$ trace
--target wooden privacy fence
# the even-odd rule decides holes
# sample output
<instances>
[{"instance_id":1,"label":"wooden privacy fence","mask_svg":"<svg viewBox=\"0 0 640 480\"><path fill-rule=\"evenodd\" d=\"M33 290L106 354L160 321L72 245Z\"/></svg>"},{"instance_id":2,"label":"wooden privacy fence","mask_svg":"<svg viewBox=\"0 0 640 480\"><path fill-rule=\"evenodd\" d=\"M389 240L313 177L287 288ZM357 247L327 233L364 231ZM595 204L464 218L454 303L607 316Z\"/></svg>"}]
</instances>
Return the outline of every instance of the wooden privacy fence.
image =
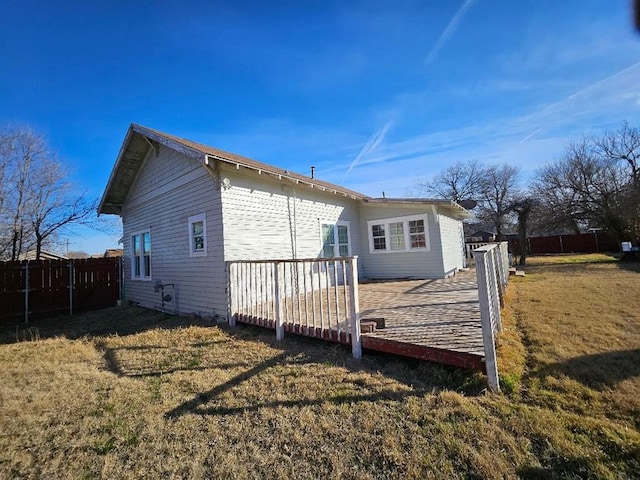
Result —
<instances>
[{"instance_id":1,"label":"wooden privacy fence","mask_svg":"<svg viewBox=\"0 0 640 480\"><path fill-rule=\"evenodd\" d=\"M620 246L614 238L605 232L598 232L594 233L573 234L537 237L531 237L527 239L528 253L533 254L580 253L601 253L616 252L620 251ZM518 255L521 253L519 239L509 239L509 249L513 254Z\"/></svg>"},{"instance_id":2,"label":"wooden privacy fence","mask_svg":"<svg viewBox=\"0 0 640 480\"><path fill-rule=\"evenodd\" d=\"M74 311L115 305L120 296L122 269L121 258L110 258L81 259L65 260L49 260L0 262L0 319L23 319L26 323L32 318L67 312L72 315Z\"/></svg>"},{"instance_id":3,"label":"wooden privacy fence","mask_svg":"<svg viewBox=\"0 0 640 480\"><path fill-rule=\"evenodd\" d=\"M234 326L237 321L275 328L277 340L282 340L286 331L337 342L351 344L354 357L360 358L362 354L359 312L357 257L336 257L338 258L278 260L227 261L229 284L230 325Z\"/></svg>"},{"instance_id":4,"label":"wooden privacy fence","mask_svg":"<svg viewBox=\"0 0 640 480\"><path fill-rule=\"evenodd\" d=\"M495 334L502 330L500 310L504 303L504 295L509 276L508 247L507 241L483 246L473 251L476 269L484 350L485 354L485 364L489 388L494 391L499 391L499 384L495 344Z\"/></svg>"}]
</instances>

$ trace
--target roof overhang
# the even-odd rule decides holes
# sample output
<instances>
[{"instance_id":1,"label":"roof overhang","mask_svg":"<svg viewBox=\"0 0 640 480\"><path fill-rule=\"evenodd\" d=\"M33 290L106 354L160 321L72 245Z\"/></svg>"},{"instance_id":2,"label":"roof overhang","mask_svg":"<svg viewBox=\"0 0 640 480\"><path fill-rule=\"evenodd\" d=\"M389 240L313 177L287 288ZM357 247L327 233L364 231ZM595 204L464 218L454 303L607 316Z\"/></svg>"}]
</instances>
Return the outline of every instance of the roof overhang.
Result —
<instances>
[{"instance_id":1,"label":"roof overhang","mask_svg":"<svg viewBox=\"0 0 640 480\"><path fill-rule=\"evenodd\" d=\"M446 214L451 217L461 220L473 218L473 214L457 203L451 200L441 199L415 198L366 198L361 201L364 206L387 206L413 208L420 206L436 207L441 212Z\"/></svg>"},{"instance_id":2,"label":"roof overhang","mask_svg":"<svg viewBox=\"0 0 640 480\"><path fill-rule=\"evenodd\" d=\"M472 214L457 203L450 200L417 198L372 198L337 185L256 161L251 159L174 136L136 124L131 124L121 147L98 208L98 214L122 214L122 209L130 190L149 155L158 155L159 146L168 147L202 163L206 167L212 162L220 161L239 169L248 169L260 174L265 174L319 191L342 196L359 201L365 206L384 206L407 207L428 206L457 219L472 218Z\"/></svg>"},{"instance_id":3,"label":"roof overhang","mask_svg":"<svg viewBox=\"0 0 640 480\"><path fill-rule=\"evenodd\" d=\"M220 161L240 169L248 169L260 174L265 174L319 191L342 196L356 200L361 200L367 197L362 194L331 183L309 177L263 163L238 155L170 135L136 124L131 124L125 137L98 208L98 214L116 214L121 215L128 193L145 161L149 154L157 153L159 145L170 148L207 165L212 161Z\"/></svg>"},{"instance_id":4,"label":"roof overhang","mask_svg":"<svg viewBox=\"0 0 640 480\"><path fill-rule=\"evenodd\" d=\"M178 151L191 158L204 162L205 154L194 148L178 143L156 131L136 124L131 124L128 130L120 150L115 164L100 202L98 209L98 214L121 214L123 205L127 197L128 193L148 155L158 151L158 146L162 145Z\"/></svg>"}]
</instances>

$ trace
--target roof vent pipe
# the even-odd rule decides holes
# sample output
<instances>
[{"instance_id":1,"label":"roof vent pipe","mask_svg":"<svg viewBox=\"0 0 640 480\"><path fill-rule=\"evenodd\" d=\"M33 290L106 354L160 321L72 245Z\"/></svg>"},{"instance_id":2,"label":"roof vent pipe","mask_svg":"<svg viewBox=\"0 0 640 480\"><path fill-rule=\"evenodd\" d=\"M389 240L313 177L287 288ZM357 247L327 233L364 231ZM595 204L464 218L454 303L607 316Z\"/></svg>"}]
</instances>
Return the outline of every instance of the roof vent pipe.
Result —
<instances>
[{"instance_id":1,"label":"roof vent pipe","mask_svg":"<svg viewBox=\"0 0 640 480\"><path fill-rule=\"evenodd\" d=\"M314 176L315 166L311 166L311 178L314 179Z\"/></svg>"}]
</instances>

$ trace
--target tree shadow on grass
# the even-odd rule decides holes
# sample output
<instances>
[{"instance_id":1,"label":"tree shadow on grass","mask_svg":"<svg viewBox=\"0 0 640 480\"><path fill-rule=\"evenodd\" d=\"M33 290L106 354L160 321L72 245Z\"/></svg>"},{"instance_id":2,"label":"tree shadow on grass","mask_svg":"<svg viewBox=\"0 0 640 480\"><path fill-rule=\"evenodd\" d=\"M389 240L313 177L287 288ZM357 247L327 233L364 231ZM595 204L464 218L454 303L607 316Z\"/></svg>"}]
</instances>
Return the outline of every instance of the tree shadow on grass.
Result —
<instances>
[{"instance_id":1,"label":"tree shadow on grass","mask_svg":"<svg viewBox=\"0 0 640 480\"><path fill-rule=\"evenodd\" d=\"M133 306L121 306L79 313L72 316L66 315L34 320L27 323L20 321L0 319L0 344L60 337L75 339L87 336L92 337L114 334L121 336L131 335L156 328L164 328L168 329L189 326L210 326L216 324L212 320L204 318L185 317L166 314L156 311Z\"/></svg>"},{"instance_id":2,"label":"tree shadow on grass","mask_svg":"<svg viewBox=\"0 0 640 480\"><path fill-rule=\"evenodd\" d=\"M478 395L484 388L484 383L478 380L478 374L445 365L440 365L414 359L396 357L379 352L366 353L361 360L352 359L349 346L333 345L314 339L290 336L284 342L272 343L279 353L258 363L211 389L200 393L165 413L165 418L174 418L187 414L210 415L231 415L254 412L263 408L302 407L330 403L335 405L358 402L371 402L383 400L399 401L411 397L418 397L444 389L460 391L467 395ZM368 386L365 380L354 378L344 381L342 387L332 392L320 389L312 393L311 397L274 400L260 399L256 401L249 399L243 404L228 404L223 395L246 382L267 382L270 375L277 374L275 368L300 366L313 363L312 368L322 369L337 366L345 368L351 373L366 373L391 378L410 388L403 389L378 388L374 385ZM242 326L239 330L258 328ZM377 391L366 391L369 386ZM298 377L294 374L291 381ZM300 372L302 376L309 374Z\"/></svg>"},{"instance_id":3,"label":"tree shadow on grass","mask_svg":"<svg viewBox=\"0 0 640 480\"><path fill-rule=\"evenodd\" d=\"M572 358L565 361L545 366L533 372L531 376L542 378L550 375L555 377L566 376L580 382L584 385L601 391L613 387L621 381L634 377L640 376L640 349L630 349L632 350L614 351L606 352Z\"/></svg>"}]
</instances>

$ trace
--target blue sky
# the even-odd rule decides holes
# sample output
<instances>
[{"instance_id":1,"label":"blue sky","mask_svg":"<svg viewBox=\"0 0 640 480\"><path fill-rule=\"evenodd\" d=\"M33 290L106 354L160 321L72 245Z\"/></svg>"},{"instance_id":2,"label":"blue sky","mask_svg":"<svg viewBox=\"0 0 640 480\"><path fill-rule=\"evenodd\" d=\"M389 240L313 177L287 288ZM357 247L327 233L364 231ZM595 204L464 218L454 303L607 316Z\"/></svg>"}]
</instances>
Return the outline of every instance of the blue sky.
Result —
<instances>
[{"instance_id":1,"label":"blue sky","mask_svg":"<svg viewBox=\"0 0 640 480\"><path fill-rule=\"evenodd\" d=\"M254 2L28 1L0 0L0 124L26 124L42 132L68 168L74 183L98 197L102 192L129 124L135 122L305 174L315 164L317 177L375 196L415 195L416 180L428 178L456 160L476 159L490 163L509 163L521 167L524 180L543 164L558 157L569 140L615 128L625 121L640 127L640 36L632 29L630 3L625 0L502 1L492 0ZM71 238L71 249L95 253L114 246L118 238L84 230Z\"/></svg>"}]
</instances>

